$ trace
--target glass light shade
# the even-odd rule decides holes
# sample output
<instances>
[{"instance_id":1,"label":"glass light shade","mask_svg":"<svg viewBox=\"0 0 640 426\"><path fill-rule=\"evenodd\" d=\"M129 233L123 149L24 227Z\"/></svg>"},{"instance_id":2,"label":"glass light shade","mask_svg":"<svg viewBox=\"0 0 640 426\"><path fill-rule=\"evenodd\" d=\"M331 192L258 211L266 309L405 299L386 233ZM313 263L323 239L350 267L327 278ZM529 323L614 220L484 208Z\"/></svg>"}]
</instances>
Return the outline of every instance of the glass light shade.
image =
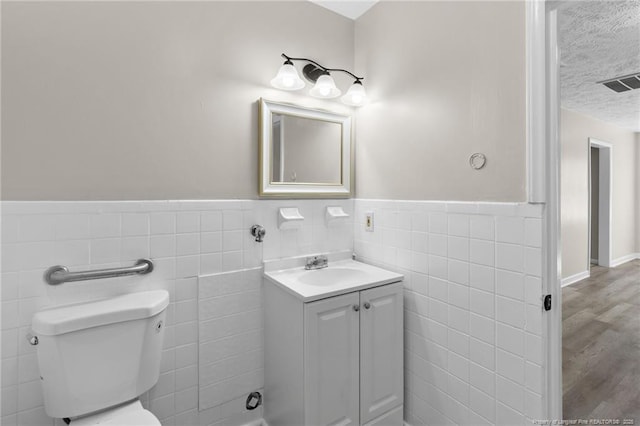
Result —
<instances>
[{"instance_id":1,"label":"glass light shade","mask_svg":"<svg viewBox=\"0 0 640 426\"><path fill-rule=\"evenodd\" d=\"M367 99L365 90L363 86L360 82L355 82L357 83L352 84L345 95L340 99L344 104L352 106L363 106Z\"/></svg>"},{"instance_id":2,"label":"glass light shade","mask_svg":"<svg viewBox=\"0 0 640 426\"><path fill-rule=\"evenodd\" d=\"M310 95L319 98L333 98L338 97L342 92L337 88L333 79L330 75L324 74L319 77L314 86L309 92Z\"/></svg>"},{"instance_id":3,"label":"glass light shade","mask_svg":"<svg viewBox=\"0 0 640 426\"><path fill-rule=\"evenodd\" d=\"M271 79L271 85L276 88L284 90L297 90L301 89L305 86L305 82L301 79L296 69L293 65L285 63L280 68L275 78Z\"/></svg>"}]
</instances>

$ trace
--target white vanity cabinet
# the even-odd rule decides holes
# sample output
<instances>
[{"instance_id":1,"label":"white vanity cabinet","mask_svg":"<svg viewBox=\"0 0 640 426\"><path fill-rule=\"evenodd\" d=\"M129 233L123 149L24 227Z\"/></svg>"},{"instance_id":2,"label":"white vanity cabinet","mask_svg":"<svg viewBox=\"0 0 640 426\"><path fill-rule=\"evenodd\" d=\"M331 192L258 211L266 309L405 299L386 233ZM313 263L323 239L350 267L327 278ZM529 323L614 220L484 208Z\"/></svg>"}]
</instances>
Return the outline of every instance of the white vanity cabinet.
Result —
<instances>
[{"instance_id":1,"label":"white vanity cabinet","mask_svg":"<svg viewBox=\"0 0 640 426\"><path fill-rule=\"evenodd\" d=\"M265 278L265 380L264 415L269 425L278 426L370 425L387 426L401 426L403 422L402 410L403 398L403 307L402 281L307 302L292 294L270 280Z\"/></svg>"}]
</instances>

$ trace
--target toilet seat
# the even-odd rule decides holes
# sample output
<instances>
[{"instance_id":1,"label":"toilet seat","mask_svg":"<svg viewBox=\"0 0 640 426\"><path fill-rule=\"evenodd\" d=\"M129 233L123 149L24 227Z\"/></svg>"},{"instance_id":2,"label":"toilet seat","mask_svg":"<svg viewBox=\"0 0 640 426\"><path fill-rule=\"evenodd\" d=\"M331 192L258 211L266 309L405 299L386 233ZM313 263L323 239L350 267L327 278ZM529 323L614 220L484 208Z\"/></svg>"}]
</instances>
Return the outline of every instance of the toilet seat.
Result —
<instances>
[{"instance_id":1,"label":"toilet seat","mask_svg":"<svg viewBox=\"0 0 640 426\"><path fill-rule=\"evenodd\" d=\"M143 408L139 400L135 400L124 405L95 414L71 420L70 425L75 426L90 426L99 425L122 426L160 426L161 424L157 418L149 411Z\"/></svg>"}]
</instances>

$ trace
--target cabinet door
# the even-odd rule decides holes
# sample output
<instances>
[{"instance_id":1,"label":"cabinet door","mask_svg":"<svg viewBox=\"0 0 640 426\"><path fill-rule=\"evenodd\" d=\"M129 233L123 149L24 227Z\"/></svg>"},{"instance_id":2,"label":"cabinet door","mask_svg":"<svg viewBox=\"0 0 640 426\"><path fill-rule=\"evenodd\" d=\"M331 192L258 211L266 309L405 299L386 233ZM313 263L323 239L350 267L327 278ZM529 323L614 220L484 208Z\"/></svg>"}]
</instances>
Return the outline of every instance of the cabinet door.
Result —
<instances>
[{"instance_id":1,"label":"cabinet door","mask_svg":"<svg viewBox=\"0 0 640 426\"><path fill-rule=\"evenodd\" d=\"M393 408L402 404L403 400L403 291L402 282L366 290L360 293L361 309L360 325L361 329L360 394L360 414L362 424L366 423L385 413Z\"/></svg>"},{"instance_id":2,"label":"cabinet door","mask_svg":"<svg viewBox=\"0 0 640 426\"><path fill-rule=\"evenodd\" d=\"M314 426L337 425L359 425L359 297L357 292L305 304L305 340L304 344L305 374L304 382L305 398L305 424Z\"/></svg>"}]
</instances>

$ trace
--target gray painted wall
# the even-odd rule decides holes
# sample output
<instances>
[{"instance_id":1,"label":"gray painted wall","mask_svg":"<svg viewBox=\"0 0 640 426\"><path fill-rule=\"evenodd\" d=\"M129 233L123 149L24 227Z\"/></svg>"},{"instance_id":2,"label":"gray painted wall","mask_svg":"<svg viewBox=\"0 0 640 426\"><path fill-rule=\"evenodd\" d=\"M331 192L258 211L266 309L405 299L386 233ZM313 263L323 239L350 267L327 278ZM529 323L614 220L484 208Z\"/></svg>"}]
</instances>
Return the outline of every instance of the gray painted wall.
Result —
<instances>
[{"instance_id":1,"label":"gray painted wall","mask_svg":"<svg viewBox=\"0 0 640 426\"><path fill-rule=\"evenodd\" d=\"M356 21L356 69L365 75L370 103L359 110L357 118L356 193L359 198L525 201L525 147L525 2L397 2L379 3ZM480 172L470 168L469 157L476 152L487 154L487 165Z\"/></svg>"},{"instance_id":2,"label":"gray painted wall","mask_svg":"<svg viewBox=\"0 0 640 426\"><path fill-rule=\"evenodd\" d=\"M589 210L588 193L589 137L613 144L612 247L612 259L614 260L636 252L636 227L640 213L637 209L636 194L638 194L638 172L636 135L632 132L568 110L561 109L561 143L562 147L561 166L561 216L562 260L562 276L565 278L588 270L589 225L588 220Z\"/></svg>"},{"instance_id":3,"label":"gray painted wall","mask_svg":"<svg viewBox=\"0 0 640 426\"><path fill-rule=\"evenodd\" d=\"M282 62L280 53L313 58L329 66L353 69L353 21L308 2L4 2L2 8L2 197L6 200L89 200L257 198L258 140L257 100L262 97L278 101L292 101L323 108L340 109L340 102L314 100L303 91L298 94L272 89L269 84ZM346 89L351 81L336 74L337 84Z\"/></svg>"}]
</instances>

